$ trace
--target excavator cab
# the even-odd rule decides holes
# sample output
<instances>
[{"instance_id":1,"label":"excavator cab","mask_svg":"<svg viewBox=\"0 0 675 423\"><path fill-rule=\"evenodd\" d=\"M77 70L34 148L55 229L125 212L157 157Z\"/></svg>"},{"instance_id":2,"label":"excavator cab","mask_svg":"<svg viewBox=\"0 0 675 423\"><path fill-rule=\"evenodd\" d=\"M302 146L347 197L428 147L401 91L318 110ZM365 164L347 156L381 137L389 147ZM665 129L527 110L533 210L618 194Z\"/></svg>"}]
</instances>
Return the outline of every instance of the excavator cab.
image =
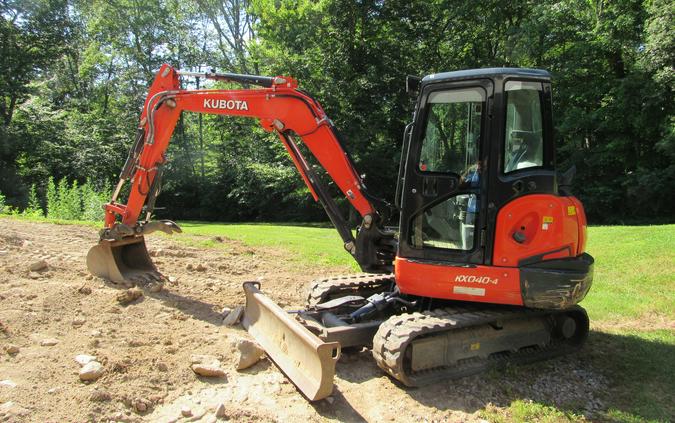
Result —
<instances>
[{"instance_id":1,"label":"excavator cab","mask_svg":"<svg viewBox=\"0 0 675 423\"><path fill-rule=\"evenodd\" d=\"M408 154L403 159L398 195L401 209L398 250L395 264L397 285L403 293L441 299L564 308L574 305L586 295L592 275L592 258L583 254L586 226L583 209L575 198L560 192L557 182L552 131L551 86L549 73L543 70L494 68L442 73L427 76L414 86L417 96L413 125L406 133L403 145ZM535 270L545 264L549 273ZM534 274L540 275L535 281L526 279Z\"/></svg>"}]
</instances>

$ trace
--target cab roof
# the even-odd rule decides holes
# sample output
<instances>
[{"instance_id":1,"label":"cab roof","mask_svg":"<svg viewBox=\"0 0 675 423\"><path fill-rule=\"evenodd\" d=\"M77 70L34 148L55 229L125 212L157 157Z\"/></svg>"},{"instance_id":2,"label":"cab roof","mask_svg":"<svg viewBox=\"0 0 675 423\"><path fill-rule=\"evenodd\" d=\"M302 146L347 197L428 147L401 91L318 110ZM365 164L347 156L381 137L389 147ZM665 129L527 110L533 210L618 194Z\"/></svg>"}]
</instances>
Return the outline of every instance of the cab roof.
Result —
<instances>
[{"instance_id":1,"label":"cab roof","mask_svg":"<svg viewBox=\"0 0 675 423\"><path fill-rule=\"evenodd\" d=\"M510 76L535 78L542 79L550 79L551 75L548 71L539 69L501 67L499 68L494 68L474 69L446 72L428 75L422 79L422 83L428 83L442 81L461 79L473 79L475 78L501 76L506 77Z\"/></svg>"}]
</instances>

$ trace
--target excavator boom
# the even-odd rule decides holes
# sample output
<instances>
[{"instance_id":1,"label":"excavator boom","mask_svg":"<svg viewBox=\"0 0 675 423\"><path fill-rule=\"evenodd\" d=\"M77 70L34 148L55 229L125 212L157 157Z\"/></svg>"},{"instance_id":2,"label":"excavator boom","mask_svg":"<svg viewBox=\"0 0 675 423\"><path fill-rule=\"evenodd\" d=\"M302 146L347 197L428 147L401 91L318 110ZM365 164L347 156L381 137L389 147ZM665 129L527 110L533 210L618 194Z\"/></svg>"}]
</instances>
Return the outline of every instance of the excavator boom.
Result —
<instances>
[{"instance_id":1,"label":"excavator boom","mask_svg":"<svg viewBox=\"0 0 675 423\"><path fill-rule=\"evenodd\" d=\"M266 131L275 132L289 150L289 137L298 135L362 217L376 212L364 193L365 186L339 142L335 129L318 102L297 88L297 82L289 77L262 77L242 75L206 73L201 76L247 83L263 82L264 88L232 90L217 89L197 90L185 90L180 88L178 71L168 65L162 65L150 89L141 115L139 129L142 145L135 147L138 153L133 152L121 176L121 181L131 179L133 186L126 206L117 202L118 188L112 201L106 207L106 227L112 227L118 215L124 225L134 225L140 216L153 183L161 167L166 161L165 154L180 114L184 111L256 118ZM299 154L293 153L292 158L315 199L319 200L315 185L307 173L306 161ZM230 75L226 79L218 75ZM197 74L185 73L191 76Z\"/></svg>"}]
</instances>

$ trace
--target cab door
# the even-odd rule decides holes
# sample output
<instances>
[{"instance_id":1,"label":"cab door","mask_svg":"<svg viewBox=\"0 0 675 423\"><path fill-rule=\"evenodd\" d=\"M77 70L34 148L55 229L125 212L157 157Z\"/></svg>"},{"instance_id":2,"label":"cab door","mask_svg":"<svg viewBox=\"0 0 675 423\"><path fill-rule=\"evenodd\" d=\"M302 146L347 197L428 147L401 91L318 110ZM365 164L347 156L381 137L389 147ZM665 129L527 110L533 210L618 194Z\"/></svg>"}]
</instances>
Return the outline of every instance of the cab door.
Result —
<instances>
[{"instance_id":1,"label":"cab door","mask_svg":"<svg viewBox=\"0 0 675 423\"><path fill-rule=\"evenodd\" d=\"M489 110L494 85L488 80L465 81L433 83L423 86L407 159L402 194L402 206L398 257L403 258L460 265L483 263L483 248L482 235L485 224L484 195L486 160L484 156L486 141L489 137Z\"/></svg>"},{"instance_id":2,"label":"cab door","mask_svg":"<svg viewBox=\"0 0 675 423\"><path fill-rule=\"evenodd\" d=\"M495 261L493 257L495 243L497 239L496 224L499 211L509 203L521 197L533 194L545 194L558 195L555 167L551 102L551 88L549 79L511 78L498 81L495 95L494 120L494 140L489 147L492 157L497 158L490 163L490 180L486 198L488 206L485 258L485 264L502 265L502 260Z\"/></svg>"}]
</instances>

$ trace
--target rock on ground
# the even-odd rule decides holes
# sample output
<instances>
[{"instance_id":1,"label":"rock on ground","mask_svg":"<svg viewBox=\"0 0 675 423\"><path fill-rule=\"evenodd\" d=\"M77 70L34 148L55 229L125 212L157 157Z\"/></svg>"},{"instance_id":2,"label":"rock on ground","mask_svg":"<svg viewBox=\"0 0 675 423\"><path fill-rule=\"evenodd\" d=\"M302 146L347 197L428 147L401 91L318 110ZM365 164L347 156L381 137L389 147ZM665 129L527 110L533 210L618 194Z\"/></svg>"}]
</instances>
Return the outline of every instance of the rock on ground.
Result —
<instances>
[{"instance_id":1,"label":"rock on ground","mask_svg":"<svg viewBox=\"0 0 675 423\"><path fill-rule=\"evenodd\" d=\"M75 361L82 366L83 366L89 363L89 362L96 361L97 357L90 355L84 354L80 354L75 357Z\"/></svg>"},{"instance_id":2,"label":"rock on ground","mask_svg":"<svg viewBox=\"0 0 675 423\"><path fill-rule=\"evenodd\" d=\"M197 374L201 376L208 377L225 377L226 373L221 367L220 361L215 357L207 355L193 355L191 358L191 369Z\"/></svg>"},{"instance_id":3,"label":"rock on ground","mask_svg":"<svg viewBox=\"0 0 675 423\"><path fill-rule=\"evenodd\" d=\"M140 298L144 295L142 290L136 287L125 290L125 291L118 294L116 298L119 303L123 305L127 305Z\"/></svg>"},{"instance_id":4,"label":"rock on ground","mask_svg":"<svg viewBox=\"0 0 675 423\"><path fill-rule=\"evenodd\" d=\"M215 417L220 418L224 418L227 416L226 411L225 405L222 403L220 403L217 407L215 411Z\"/></svg>"},{"instance_id":5,"label":"rock on ground","mask_svg":"<svg viewBox=\"0 0 675 423\"><path fill-rule=\"evenodd\" d=\"M148 286L148 291L152 293L157 293L161 292L163 288L163 284L161 283L153 283Z\"/></svg>"},{"instance_id":6,"label":"rock on ground","mask_svg":"<svg viewBox=\"0 0 675 423\"><path fill-rule=\"evenodd\" d=\"M1 380L0 382L0 386L11 388L15 388L17 385L16 383L8 379L4 380Z\"/></svg>"},{"instance_id":7,"label":"rock on ground","mask_svg":"<svg viewBox=\"0 0 675 423\"><path fill-rule=\"evenodd\" d=\"M244 310L244 306L237 306L236 308L227 314L223 320L223 325L228 326L232 326L238 323L240 320Z\"/></svg>"},{"instance_id":8,"label":"rock on ground","mask_svg":"<svg viewBox=\"0 0 675 423\"><path fill-rule=\"evenodd\" d=\"M59 340L54 338L48 338L41 341L41 346L54 346L58 344L59 342Z\"/></svg>"},{"instance_id":9,"label":"rock on ground","mask_svg":"<svg viewBox=\"0 0 675 423\"><path fill-rule=\"evenodd\" d=\"M246 339L242 339L237 342L237 348L239 355L238 362L236 368L238 370L242 370L251 367L263 358L265 351L256 343L252 341Z\"/></svg>"},{"instance_id":10,"label":"rock on ground","mask_svg":"<svg viewBox=\"0 0 675 423\"><path fill-rule=\"evenodd\" d=\"M0 421L24 421L21 419L17 419L17 417L25 417L29 414L29 410L18 405L11 401L0 404Z\"/></svg>"},{"instance_id":11,"label":"rock on ground","mask_svg":"<svg viewBox=\"0 0 675 423\"><path fill-rule=\"evenodd\" d=\"M135 410L140 413L143 413L147 411L152 407L152 403L148 400L144 398L137 398L132 401L132 405L134 409Z\"/></svg>"},{"instance_id":12,"label":"rock on ground","mask_svg":"<svg viewBox=\"0 0 675 423\"><path fill-rule=\"evenodd\" d=\"M103 375L104 371L102 364L96 361L90 361L82 367L79 373L79 377L81 381L95 381Z\"/></svg>"},{"instance_id":13,"label":"rock on ground","mask_svg":"<svg viewBox=\"0 0 675 423\"><path fill-rule=\"evenodd\" d=\"M93 292L92 291L91 287L85 286L83 286L78 289L78 292L84 295L89 295Z\"/></svg>"},{"instance_id":14,"label":"rock on ground","mask_svg":"<svg viewBox=\"0 0 675 423\"><path fill-rule=\"evenodd\" d=\"M47 269L48 267L48 263L44 260L39 260L39 261L32 263L29 267L29 271L36 272L42 271Z\"/></svg>"},{"instance_id":15,"label":"rock on ground","mask_svg":"<svg viewBox=\"0 0 675 423\"><path fill-rule=\"evenodd\" d=\"M20 352L20 348L18 346L11 344L9 344L4 347L4 348L7 354L13 355L18 353Z\"/></svg>"}]
</instances>

